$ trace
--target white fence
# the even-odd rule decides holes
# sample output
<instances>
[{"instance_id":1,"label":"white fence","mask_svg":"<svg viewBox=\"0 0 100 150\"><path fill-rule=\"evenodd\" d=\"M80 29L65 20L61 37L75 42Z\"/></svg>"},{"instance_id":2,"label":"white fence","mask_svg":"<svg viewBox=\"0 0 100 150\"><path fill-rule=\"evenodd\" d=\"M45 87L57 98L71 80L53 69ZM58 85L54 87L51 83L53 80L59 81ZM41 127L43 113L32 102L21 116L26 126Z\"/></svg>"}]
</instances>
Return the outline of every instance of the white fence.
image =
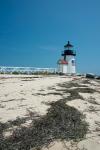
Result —
<instances>
[{"instance_id":1,"label":"white fence","mask_svg":"<svg viewBox=\"0 0 100 150\"><path fill-rule=\"evenodd\" d=\"M21 73L30 73L43 72L41 73L45 72L52 73L56 73L57 69L55 68L44 68L30 67L12 67L4 66L0 66L0 73L12 73L16 72Z\"/></svg>"}]
</instances>

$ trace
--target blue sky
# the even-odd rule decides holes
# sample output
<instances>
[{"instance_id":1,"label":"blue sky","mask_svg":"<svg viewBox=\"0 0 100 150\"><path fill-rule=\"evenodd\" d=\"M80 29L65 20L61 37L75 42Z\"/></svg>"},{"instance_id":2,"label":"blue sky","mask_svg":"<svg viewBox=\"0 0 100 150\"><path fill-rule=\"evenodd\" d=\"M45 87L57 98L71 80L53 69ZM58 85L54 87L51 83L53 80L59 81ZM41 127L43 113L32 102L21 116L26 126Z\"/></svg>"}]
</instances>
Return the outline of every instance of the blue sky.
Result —
<instances>
[{"instance_id":1,"label":"blue sky","mask_svg":"<svg viewBox=\"0 0 100 150\"><path fill-rule=\"evenodd\" d=\"M69 39L72 43L77 53L76 59L77 65L77 72L91 72L95 73L100 74L100 0L0 0L0 65L7 66L22 66L45 67L56 67L56 63L60 56L64 45Z\"/></svg>"}]
</instances>

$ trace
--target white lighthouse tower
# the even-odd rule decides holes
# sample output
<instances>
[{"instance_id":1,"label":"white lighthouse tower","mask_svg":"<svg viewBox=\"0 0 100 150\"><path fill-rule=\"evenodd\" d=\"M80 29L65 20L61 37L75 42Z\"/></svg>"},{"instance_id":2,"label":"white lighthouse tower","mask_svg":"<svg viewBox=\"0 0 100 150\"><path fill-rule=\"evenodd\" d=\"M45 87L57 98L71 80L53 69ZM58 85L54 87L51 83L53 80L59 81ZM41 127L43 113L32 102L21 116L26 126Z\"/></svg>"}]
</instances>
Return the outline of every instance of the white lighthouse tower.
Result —
<instances>
[{"instance_id":1,"label":"white lighthouse tower","mask_svg":"<svg viewBox=\"0 0 100 150\"><path fill-rule=\"evenodd\" d=\"M63 59L60 59L58 62L58 72L61 72L65 74L75 74L76 72L76 66L75 59L76 53L73 49L72 51L73 45L72 46L68 40L68 42L65 46L64 44L64 52L62 53Z\"/></svg>"}]
</instances>

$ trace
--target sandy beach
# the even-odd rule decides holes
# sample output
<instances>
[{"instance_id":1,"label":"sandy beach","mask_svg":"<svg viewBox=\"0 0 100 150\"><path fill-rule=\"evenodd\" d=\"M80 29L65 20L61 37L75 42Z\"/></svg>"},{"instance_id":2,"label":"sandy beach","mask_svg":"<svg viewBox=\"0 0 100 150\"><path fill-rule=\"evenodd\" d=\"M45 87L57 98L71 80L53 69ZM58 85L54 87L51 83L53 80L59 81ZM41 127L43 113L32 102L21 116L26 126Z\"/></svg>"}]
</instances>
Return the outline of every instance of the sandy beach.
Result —
<instances>
[{"instance_id":1,"label":"sandy beach","mask_svg":"<svg viewBox=\"0 0 100 150\"><path fill-rule=\"evenodd\" d=\"M66 100L66 101L65 105L73 108L84 115L84 120L88 125L88 130L85 136L81 139L76 141L72 140L63 140L59 138L56 141L55 139L47 146L45 146L45 144L40 148L43 150L76 150L99 150L100 148L100 81L95 79L96 80L87 79L83 77L57 76L53 76L33 75L0 75L0 120L1 124L5 125L6 123L14 121L19 118L24 118L24 120L20 125L14 124L12 126L6 127L3 129L2 134L3 138L8 138L13 135L12 134L15 129L20 127L30 128L32 121L32 117L38 120L38 116L40 118L48 113L48 108L49 110L52 106L48 104L54 102L55 103L58 101L63 100L61 99ZM31 150L33 150L37 148L31 147L30 147ZM34 114L36 114L30 118L29 116Z\"/></svg>"},{"instance_id":2,"label":"sandy beach","mask_svg":"<svg viewBox=\"0 0 100 150\"><path fill-rule=\"evenodd\" d=\"M0 119L2 122L6 122L9 120L16 119L16 117L21 117L27 114L27 110L32 110L40 114L41 115L45 114L48 108L49 107L41 102L43 102L56 101L62 97L58 95L54 96L53 94L49 95L48 96L48 91L51 92L53 91L54 93L53 87L54 89L57 85L57 83L61 83L66 81L70 81L72 79L70 78L66 79L66 77L52 77L34 76L22 76L18 75L20 76L1 76L0 79L0 99L1 107L0 112L1 116Z\"/></svg>"}]
</instances>

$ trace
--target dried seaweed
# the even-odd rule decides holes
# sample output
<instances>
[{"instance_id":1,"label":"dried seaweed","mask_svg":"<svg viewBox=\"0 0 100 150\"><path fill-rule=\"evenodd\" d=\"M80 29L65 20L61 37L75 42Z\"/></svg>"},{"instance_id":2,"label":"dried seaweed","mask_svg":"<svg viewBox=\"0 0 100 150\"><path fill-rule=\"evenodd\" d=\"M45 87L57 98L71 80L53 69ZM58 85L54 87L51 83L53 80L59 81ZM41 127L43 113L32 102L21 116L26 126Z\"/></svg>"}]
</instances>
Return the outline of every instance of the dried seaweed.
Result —
<instances>
[{"instance_id":1,"label":"dried seaweed","mask_svg":"<svg viewBox=\"0 0 100 150\"><path fill-rule=\"evenodd\" d=\"M84 93L93 93L98 92L94 89L90 88L78 88L74 89L74 91Z\"/></svg>"},{"instance_id":2,"label":"dried seaweed","mask_svg":"<svg viewBox=\"0 0 100 150\"><path fill-rule=\"evenodd\" d=\"M86 87L88 86L81 84L76 83L78 82L74 82L70 81L72 82L67 83L69 82L66 83L66 82L62 84L58 84L58 86L63 87L69 88L76 87Z\"/></svg>"},{"instance_id":3,"label":"dried seaweed","mask_svg":"<svg viewBox=\"0 0 100 150\"><path fill-rule=\"evenodd\" d=\"M52 95L58 95L62 96L64 94L62 93L55 92L51 92L49 93L45 93L47 94L41 93L31 94L34 95L39 95L43 96Z\"/></svg>"},{"instance_id":4,"label":"dried seaweed","mask_svg":"<svg viewBox=\"0 0 100 150\"><path fill-rule=\"evenodd\" d=\"M12 126L20 126L21 124L26 122L27 118L28 117L24 118L26 117L21 118L17 117L16 120L10 120L8 121L11 127Z\"/></svg>"},{"instance_id":5,"label":"dried seaweed","mask_svg":"<svg viewBox=\"0 0 100 150\"><path fill-rule=\"evenodd\" d=\"M67 105L66 106L66 101L77 99L83 99L83 98L79 93L79 92L84 93L92 93L96 92L95 90L86 86L82 85L80 85L76 82L68 82L70 83L59 84L58 86L62 87L60 88L62 89L55 89L56 91L60 91L60 94L59 92L55 92L47 93L48 94L58 95L62 95L66 93L70 93L70 95L65 98L61 100L56 101L56 102L49 103L47 104L51 106L48 110L47 114L41 117L34 114L34 112L29 111L29 116L25 118L17 118L16 120L8 122L4 124L0 123L0 150L30 150L31 148L35 148L36 150L40 150L43 146L47 146L52 142L59 139L60 140L79 140L85 137L86 134L88 130L88 125L84 120L84 115L81 113L76 109ZM4 137L3 134L4 131L12 125L14 126L20 126L20 127L21 128L14 129L13 134L9 137ZM29 127L25 127L19 125L24 124L27 119L28 119L33 121L32 122ZM45 96L47 94L42 93L38 93L36 94ZM76 87L73 89L69 89L73 87Z\"/></svg>"},{"instance_id":6,"label":"dried seaweed","mask_svg":"<svg viewBox=\"0 0 100 150\"><path fill-rule=\"evenodd\" d=\"M81 82L84 84L91 84L89 81L91 80L82 80Z\"/></svg>"},{"instance_id":7,"label":"dried seaweed","mask_svg":"<svg viewBox=\"0 0 100 150\"><path fill-rule=\"evenodd\" d=\"M67 89L65 86L64 89L57 89L55 90L63 93L63 94L70 93L70 96L67 97L68 102L70 100L80 99L84 100L84 98L78 93L91 93L91 94L95 92L99 92L94 89L90 88L85 87L87 88L78 88L78 87L74 89Z\"/></svg>"},{"instance_id":8,"label":"dried seaweed","mask_svg":"<svg viewBox=\"0 0 100 150\"><path fill-rule=\"evenodd\" d=\"M65 100L59 100L59 101L51 103L51 107L48 109L48 113L44 116L41 117L37 119L33 119L31 126L29 128L23 127L20 129L15 129L11 137L7 138L4 138L2 135L2 140L0 137L0 149L3 150L31 150L29 149L34 148L38 149L44 147L42 146L47 146L53 141L58 139L63 140L75 140L79 139L84 138L85 135L88 129L88 125L87 124L83 119L84 116L77 110L75 108L68 106L65 104Z\"/></svg>"}]
</instances>

